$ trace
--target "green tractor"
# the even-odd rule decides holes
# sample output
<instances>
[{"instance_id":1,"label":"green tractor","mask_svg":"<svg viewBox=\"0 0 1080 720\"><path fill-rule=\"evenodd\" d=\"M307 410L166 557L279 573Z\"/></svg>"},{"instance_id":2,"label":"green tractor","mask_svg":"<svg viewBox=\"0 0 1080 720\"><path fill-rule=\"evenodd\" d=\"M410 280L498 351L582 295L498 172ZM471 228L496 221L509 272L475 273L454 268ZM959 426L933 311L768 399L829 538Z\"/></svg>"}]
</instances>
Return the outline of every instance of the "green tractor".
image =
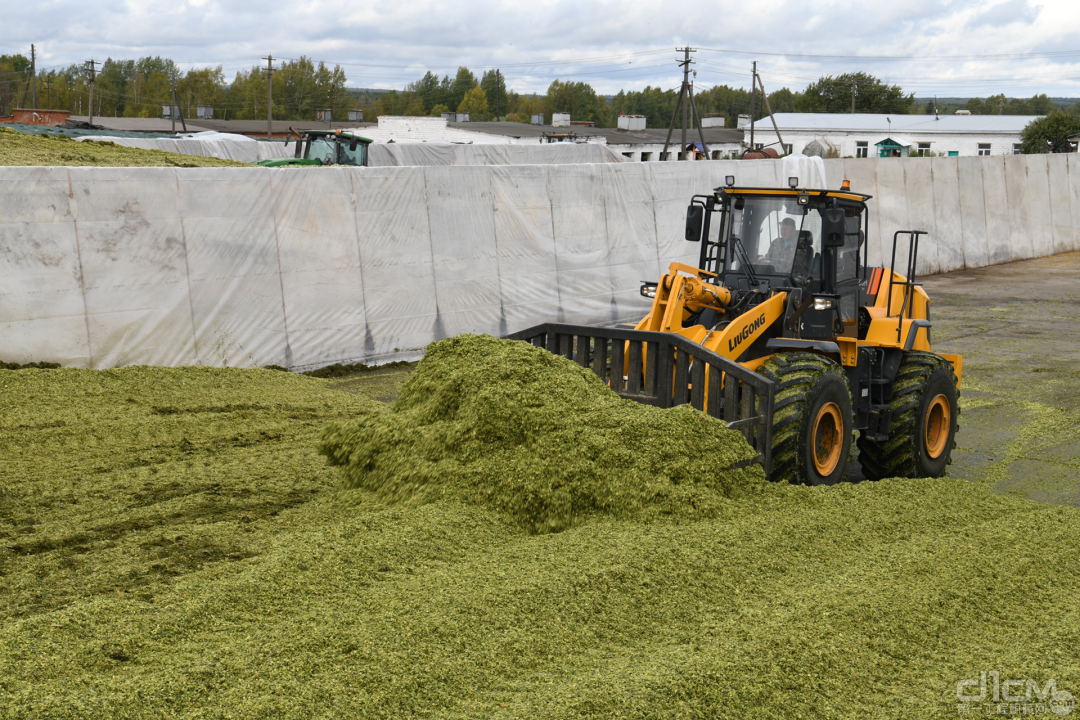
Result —
<instances>
[{"instance_id":1,"label":"green tractor","mask_svg":"<svg viewBox=\"0 0 1080 720\"><path fill-rule=\"evenodd\" d=\"M294 156L260 161L256 164L266 167L341 165L343 166L368 166L368 145L373 141L367 138L342 132L341 130L328 131L312 130L297 132L290 128L290 135L296 135ZM292 140L286 139L286 148Z\"/></svg>"}]
</instances>

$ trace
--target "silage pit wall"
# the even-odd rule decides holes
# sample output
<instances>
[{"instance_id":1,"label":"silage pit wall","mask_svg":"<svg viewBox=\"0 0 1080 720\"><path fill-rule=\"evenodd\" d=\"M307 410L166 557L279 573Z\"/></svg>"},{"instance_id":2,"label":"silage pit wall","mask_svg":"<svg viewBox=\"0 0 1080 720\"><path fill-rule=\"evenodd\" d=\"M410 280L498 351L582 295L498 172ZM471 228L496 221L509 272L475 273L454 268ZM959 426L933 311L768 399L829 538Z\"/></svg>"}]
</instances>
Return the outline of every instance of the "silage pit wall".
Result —
<instances>
[{"instance_id":1,"label":"silage pit wall","mask_svg":"<svg viewBox=\"0 0 1080 720\"><path fill-rule=\"evenodd\" d=\"M411 359L430 342L465 332L501 335L547 321L602 324L641 317L649 306L637 291L641 280L654 279L673 261L696 263L699 247L682 239L685 208L693 194L707 193L733 174L740 186L786 186L782 161L713 162L281 169L263 168L0 168L7 193L0 202L0 359L11 362L51 361L69 366L103 368L136 364L254 367L275 364L303 370L331 364ZM871 194L870 263L888 262L894 230L928 230L919 251L919 273L927 274L1080 250L1080 170L1069 154L975 158L824 160L829 187L849 178L855 191ZM898 266L906 265L906 243L897 252Z\"/></svg>"}]
</instances>

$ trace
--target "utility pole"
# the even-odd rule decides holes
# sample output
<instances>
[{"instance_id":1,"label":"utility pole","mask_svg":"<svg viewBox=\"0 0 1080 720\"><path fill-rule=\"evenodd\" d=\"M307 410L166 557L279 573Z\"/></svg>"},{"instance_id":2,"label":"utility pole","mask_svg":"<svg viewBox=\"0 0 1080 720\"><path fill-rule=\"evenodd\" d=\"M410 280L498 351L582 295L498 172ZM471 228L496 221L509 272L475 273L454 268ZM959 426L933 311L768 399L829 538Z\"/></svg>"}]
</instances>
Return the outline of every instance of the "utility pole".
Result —
<instances>
[{"instance_id":1,"label":"utility pole","mask_svg":"<svg viewBox=\"0 0 1080 720\"><path fill-rule=\"evenodd\" d=\"M681 141L681 152L685 152L687 145L687 133L689 122L689 114L692 112L697 124L698 133L703 150L708 158L708 149L705 144L701 122L693 95L693 86L689 79L690 67L693 63L689 54L697 50L689 47L675 49L684 53L684 58L677 63L682 67L684 76L677 102L669 127L661 157L667 153L676 120L681 106L682 114Z\"/></svg>"},{"instance_id":2,"label":"utility pole","mask_svg":"<svg viewBox=\"0 0 1080 720\"><path fill-rule=\"evenodd\" d=\"M756 97L756 81L757 77L756 66L756 61L753 61L752 68L751 102L750 115L751 139L750 146L750 150L755 150L755 133L754 129L755 121L756 107L755 103Z\"/></svg>"},{"instance_id":3,"label":"utility pole","mask_svg":"<svg viewBox=\"0 0 1080 720\"><path fill-rule=\"evenodd\" d=\"M686 134L688 122L688 102L682 102L682 121L680 151L685 153L687 145L687 136ZM689 47L684 47L684 60L682 64L684 77L683 82L684 87L689 87L689 74L690 68Z\"/></svg>"},{"instance_id":4,"label":"utility pole","mask_svg":"<svg viewBox=\"0 0 1080 720\"><path fill-rule=\"evenodd\" d=\"M272 77L274 70L272 65L273 59L271 54L265 58L268 63L266 73L268 88L268 100L267 133L267 139L272 141Z\"/></svg>"},{"instance_id":5,"label":"utility pole","mask_svg":"<svg viewBox=\"0 0 1080 720\"><path fill-rule=\"evenodd\" d=\"M851 114L855 114L856 103L857 85L857 80L853 79L852 86L852 107Z\"/></svg>"},{"instance_id":6,"label":"utility pole","mask_svg":"<svg viewBox=\"0 0 1080 720\"><path fill-rule=\"evenodd\" d=\"M172 119L172 131L175 132L175 123L176 115L179 113L184 133L187 133L186 126L186 121L181 111L180 111L177 91L175 77L172 77L172 95L173 105L170 109L170 115Z\"/></svg>"},{"instance_id":7,"label":"utility pole","mask_svg":"<svg viewBox=\"0 0 1080 720\"><path fill-rule=\"evenodd\" d=\"M96 77L96 62L92 59L88 61L89 69L89 120L88 124L92 126L93 122L93 95Z\"/></svg>"},{"instance_id":8,"label":"utility pole","mask_svg":"<svg viewBox=\"0 0 1080 720\"><path fill-rule=\"evenodd\" d=\"M756 80L763 96L763 101L778 138L781 149L781 154L786 154L787 151L774 116L762 81L760 75L756 75Z\"/></svg>"},{"instance_id":9,"label":"utility pole","mask_svg":"<svg viewBox=\"0 0 1080 720\"><path fill-rule=\"evenodd\" d=\"M500 98L501 94L500 89L500 72L497 68L496 73L496 122L498 122L500 117Z\"/></svg>"},{"instance_id":10,"label":"utility pole","mask_svg":"<svg viewBox=\"0 0 1080 720\"><path fill-rule=\"evenodd\" d=\"M36 48L32 43L31 50L32 57L31 60L31 77L33 85L32 102L33 100L33 109L38 109L37 85L36 68Z\"/></svg>"}]
</instances>

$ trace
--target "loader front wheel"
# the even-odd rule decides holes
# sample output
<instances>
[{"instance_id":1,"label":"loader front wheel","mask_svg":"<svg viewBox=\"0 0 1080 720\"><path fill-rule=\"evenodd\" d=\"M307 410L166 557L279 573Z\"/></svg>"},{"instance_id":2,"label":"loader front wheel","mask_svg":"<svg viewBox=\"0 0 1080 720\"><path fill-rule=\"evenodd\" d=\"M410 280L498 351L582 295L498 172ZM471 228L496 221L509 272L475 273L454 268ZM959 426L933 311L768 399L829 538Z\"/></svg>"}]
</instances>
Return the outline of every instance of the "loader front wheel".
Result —
<instances>
[{"instance_id":1,"label":"loader front wheel","mask_svg":"<svg viewBox=\"0 0 1080 720\"><path fill-rule=\"evenodd\" d=\"M893 384L892 417L888 439L883 442L876 442L862 437L858 440L859 460L865 476L872 480L893 477L940 477L951 460L951 452L954 446L959 412L957 380L950 363L938 355L922 352L906 353Z\"/></svg>"},{"instance_id":2,"label":"loader front wheel","mask_svg":"<svg viewBox=\"0 0 1080 720\"><path fill-rule=\"evenodd\" d=\"M850 394L843 370L837 363L823 356L806 352L778 353L761 366L759 372L776 383L772 441L772 479L796 484L831 485L844 478L851 439L852 417Z\"/></svg>"}]
</instances>

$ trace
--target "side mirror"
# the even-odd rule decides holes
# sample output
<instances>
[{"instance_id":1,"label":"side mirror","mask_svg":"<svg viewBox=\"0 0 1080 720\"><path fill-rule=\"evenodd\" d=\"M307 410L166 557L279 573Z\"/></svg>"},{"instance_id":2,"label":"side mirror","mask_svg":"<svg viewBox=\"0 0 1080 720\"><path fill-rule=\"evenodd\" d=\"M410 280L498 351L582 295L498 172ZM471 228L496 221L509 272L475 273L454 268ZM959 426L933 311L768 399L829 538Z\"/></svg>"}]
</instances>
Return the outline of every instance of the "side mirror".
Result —
<instances>
[{"instance_id":1,"label":"side mirror","mask_svg":"<svg viewBox=\"0 0 1080 720\"><path fill-rule=\"evenodd\" d=\"M693 242L698 242L701 238L704 216L704 207L693 202L687 209L685 233L685 240Z\"/></svg>"},{"instance_id":2,"label":"side mirror","mask_svg":"<svg viewBox=\"0 0 1080 720\"><path fill-rule=\"evenodd\" d=\"M845 243L846 224L845 219L845 211L841 208L830 208L822 211L822 226L821 230L822 242L823 247L843 247Z\"/></svg>"},{"instance_id":3,"label":"side mirror","mask_svg":"<svg viewBox=\"0 0 1080 720\"><path fill-rule=\"evenodd\" d=\"M350 144L349 148L351 152L355 152L357 148L358 142L358 141L354 139Z\"/></svg>"}]
</instances>

